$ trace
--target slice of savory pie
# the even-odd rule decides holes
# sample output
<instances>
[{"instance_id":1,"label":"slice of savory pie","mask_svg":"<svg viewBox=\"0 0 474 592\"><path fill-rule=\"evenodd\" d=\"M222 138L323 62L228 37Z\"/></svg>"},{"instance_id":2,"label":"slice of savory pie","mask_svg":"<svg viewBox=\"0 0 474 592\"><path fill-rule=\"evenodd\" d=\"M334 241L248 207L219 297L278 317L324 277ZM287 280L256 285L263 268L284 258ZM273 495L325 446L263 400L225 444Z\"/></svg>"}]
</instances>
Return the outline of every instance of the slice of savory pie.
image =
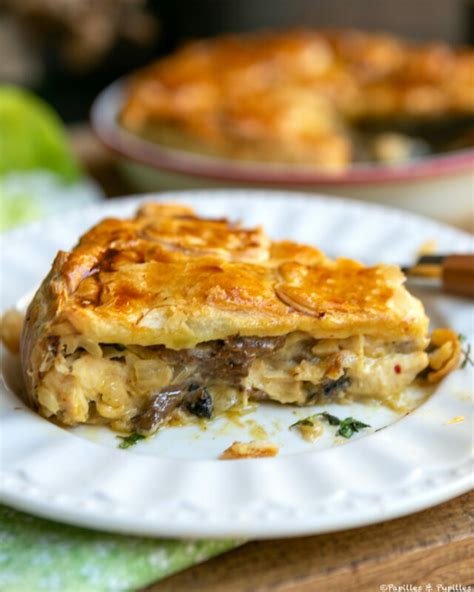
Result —
<instances>
[{"instance_id":1,"label":"slice of savory pie","mask_svg":"<svg viewBox=\"0 0 474 592\"><path fill-rule=\"evenodd\" d=\"M50 271L28 309L22 336L21 352L27 396L41 414L68 425L84 423L106 423L115 429L148 434L167 423L192 417L209 418L247 399L276 401L280 403L302 405L348 399L377 400L396 407L405 388L421 375L434 382L459 363L459 344L453 331L437 330L429 351L428 322L421 303L403 288L404 277L398 267L386 265L368 267L349 259L331 260L317 249L287 241L272 242L260 228L244 229L223 219L200 219L189 207L149 203L142 207L135 218L129 220L105 219L84 235L71 253L59 252Z\"/></svg>"}]
</instances>

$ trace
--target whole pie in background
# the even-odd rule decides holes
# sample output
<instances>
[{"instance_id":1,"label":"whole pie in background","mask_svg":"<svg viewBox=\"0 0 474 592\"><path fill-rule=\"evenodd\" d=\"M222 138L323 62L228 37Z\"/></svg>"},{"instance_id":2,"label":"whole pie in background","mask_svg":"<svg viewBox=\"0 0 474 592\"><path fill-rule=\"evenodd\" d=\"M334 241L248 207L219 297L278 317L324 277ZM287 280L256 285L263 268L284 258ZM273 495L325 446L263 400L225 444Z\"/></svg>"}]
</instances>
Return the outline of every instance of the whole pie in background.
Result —
<instances>
[{"instance_id":1,"label":"whole pie in background","mask_svg":"<svg viewBox=\"0 0 474 592\"><path fill-rule=\"evenodd\" d=\"M294 163L314 166L336 171L346 168L354 162L370 161L395 163L429 153L469 146L474 118L474 51L470 49L455 49L443 43L413 44L385 34L372 34L348 30L323 31L311 30L293 30L285 32L266 32L224 36L190 43L139 72L132 79L120 117L121 124L130 131L168 146L229 158L257 161Z\"/></svg>"}]
</instances>

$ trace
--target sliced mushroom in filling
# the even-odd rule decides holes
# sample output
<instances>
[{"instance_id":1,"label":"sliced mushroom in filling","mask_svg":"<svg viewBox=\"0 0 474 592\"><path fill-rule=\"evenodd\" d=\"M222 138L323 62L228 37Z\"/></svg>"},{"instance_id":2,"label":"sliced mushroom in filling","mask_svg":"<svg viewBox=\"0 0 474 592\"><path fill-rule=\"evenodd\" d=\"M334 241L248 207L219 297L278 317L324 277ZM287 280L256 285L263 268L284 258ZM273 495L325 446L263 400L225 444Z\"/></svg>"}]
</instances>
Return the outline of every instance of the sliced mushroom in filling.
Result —
<instances>
[{"instance_id":1,"label":"sliced mushroom in filling","mask_svg":"<svg viewBox=\"0 0 474 592\"><path fill-rule=\"evenodd\" d=\"M116 429L148 434L177 417L209 419L248 399L265 400L302 405L351 399L377 399L395 407L398 395L428 366L428 356L416 342L383 342L374 338L361 336L345 339L315 339L301 331L282 336L264 338L234 336L227 339L206 342L189 349L173 350L160 346L125 346L113 344L89 344L63 339L43 367L41 383L38 390L38 400L45 415L57 415L62 422L71 425L83 422L105 423Z\"/></svg>"}]
</instances>

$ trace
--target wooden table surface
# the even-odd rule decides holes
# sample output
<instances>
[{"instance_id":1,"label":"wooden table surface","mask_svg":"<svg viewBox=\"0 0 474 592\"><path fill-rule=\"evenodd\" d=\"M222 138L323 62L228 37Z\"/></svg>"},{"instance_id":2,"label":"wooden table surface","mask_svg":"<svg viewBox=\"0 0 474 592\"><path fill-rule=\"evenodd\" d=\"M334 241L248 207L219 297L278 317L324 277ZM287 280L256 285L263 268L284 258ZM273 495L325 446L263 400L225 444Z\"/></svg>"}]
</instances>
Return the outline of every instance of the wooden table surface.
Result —
<instances>
[{"instance_id":1,"label":"wooden table surface","mask_svg":"<svg viewBox=\"0 0 474 592\"><path fill-rule=\"evenodd\" d=\"M474 493L471 492L439 506L410 516L363 528L316 536L292 539L252 542L147 587L145 592L340 592L474 592ZM72 133L74 147L88 171L102 186L109 197L134 192L121 177L108 153L100 146L87 129L80 127ZM450 591L437 586L454 586Z\"/></svg>"},{"instance_id":2,"label":"wooden table surface","mask_svg":"<svg viewBox=\"0 0 474 592\"><path fill-rule=\"evenodd\" d=\"M413 515L372 526L323 535L293 539L252 542L145 588L147 592L364 592L380 591L395 592L395 589L383 588L383 584L425 586L430 583L434 592L438 592L437 586L459 586L451 592L463 592L461 586L474 588L474 493L471 492L434 508ZM399 592L418 592L401 588ZM430 592L427 587L419 592Z\"/></svg>"}]
</instances>

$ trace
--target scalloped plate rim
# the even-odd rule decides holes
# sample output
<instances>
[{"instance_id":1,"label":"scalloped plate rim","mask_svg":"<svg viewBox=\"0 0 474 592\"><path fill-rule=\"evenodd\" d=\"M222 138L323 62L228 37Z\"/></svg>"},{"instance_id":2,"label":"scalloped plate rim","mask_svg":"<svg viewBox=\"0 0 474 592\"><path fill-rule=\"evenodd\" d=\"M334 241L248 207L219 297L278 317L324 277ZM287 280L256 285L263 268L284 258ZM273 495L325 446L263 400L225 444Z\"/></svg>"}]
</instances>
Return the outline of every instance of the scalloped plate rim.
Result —
<instances>
[{"instance_id":1,"label":"scalloped plate rim","mask_svg":"<svg viewBox=\"0 0 474 592\"><path fill-rule=\"evenodd\" d=\"M274 507L250 509L245 516L235 520L229 518L218 520L210 516L207 524L203 522L202 512L185 506L183 516L174 519L164 512L158 512L153 519L140 517L139 507L130 516L127 505L116 503L116 510L101 516L102 506L97 500L81 505L81 497L60 493L59 497L48 494L47 489L39 489L43 496L34 493L35 485L22 488L20 477L0 468L3 484L3 501L19 509L57 520L98 529L131 534L228 538L233 536L263 538L319 533L357 527L401 516L430 507L467 491L472 487L472 450L461 462L447 467L438 467L438 480L427 470L412 475L399 489L402 493L425 484L418 494L401 495L394 500L396 490L377 496L369 492L358 497L363 501L365 497L375 503L377 510L357 508L357 495L351 498L351 490L346 488L344 495L334 492L320 508L339 508L337 515L329 513L324 520L298 513L298 508L293 508L291 516L277 499ZM363 455L370 442L385 442L388 433L403 432L405 422L418 422L420 409L429 410L433 400L441 404L448 395L436 395L405 420L397 422L378 434L374 434L345 446L316 453L303 453L296 464L308 462L308 467L315 469L310 461L316 454L337 457ZM250 194L262 201L275 197L281 206L288 196L294 204L297 198L303 204L315 204L316 209L326 203L324 195L317 198L293 192L281 192L242 190L218 190L212 191L172 192L159 195L160 199L189 199L198 201L209 194L248 199ZM466 242L473 240L470 235L416 215L381 206L363 204L349 200L329 197L327 202L340 207L349 206L366 213L377 212L382 216L393 214L412 220L414 224L426 224ZM247 467L251 478L255 478L253 467L257 466L274 479L272 467L291 463L292 456L283 456L272 459L247 460L234 463L223 463L215 461L172 461L178 465L202 463L202 468L228 466L225 471L238 475L243 471L231 467ZM141 200L158 196L156 193L88 208L88 212L102 212L110 210L127 210ZM29 234L33 236L45 226L39 222L6 234L12 241L25 239ZM454 381L469 383L468 374L463 372ZM107 450L107 454L114 453L129 458L123 451ZM55 217L45 224L54 225L61 218ZM262 499L274 500L267 491ZM171 459L159 459L167 464L171 463ZM139 463L146 464L145 457ZM209 508L203 510L209 514Z\"/></svg>"}]
</instances>

